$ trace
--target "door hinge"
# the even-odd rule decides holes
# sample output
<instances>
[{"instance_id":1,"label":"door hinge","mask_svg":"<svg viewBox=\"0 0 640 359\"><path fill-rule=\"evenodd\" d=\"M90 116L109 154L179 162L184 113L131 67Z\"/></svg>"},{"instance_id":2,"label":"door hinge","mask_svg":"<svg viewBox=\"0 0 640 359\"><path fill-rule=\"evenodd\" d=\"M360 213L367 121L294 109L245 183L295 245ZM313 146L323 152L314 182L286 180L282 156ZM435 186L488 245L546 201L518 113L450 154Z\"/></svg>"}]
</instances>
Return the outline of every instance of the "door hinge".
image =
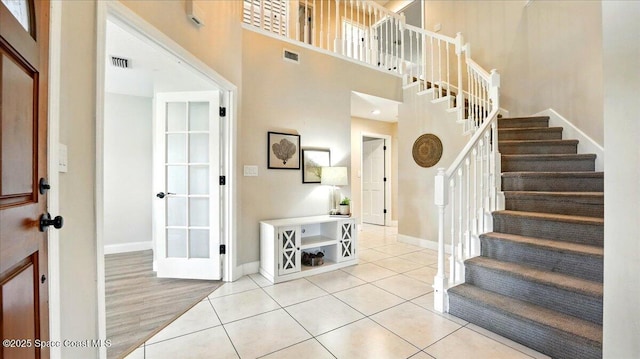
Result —
<instances>
[{"instance_id":1,"label":"door hinge","mask_svg":"<svg viewBox=\"0 0 640 359\"><path fill-rule=\"evenodd\" d=\"M226 246L225 244L221 244L220 247L220 251L219 251L220 253L218 254L226 254Z\"/></svg>"},{"instance_id":2,"label":"door hinge","mask_svg":"<svg viewBox=\"0 0 640 359\"><path fill-rule=\"evenodd\" d=\"M226 176L220 176L219 179L219 184L223 186L224 185L226 185Z\"/></svg>"},{"instance_id":3,"label":"door hinge","mask_svg":"<svg viewBox=\"0 0 640 359\"><path fill-rule=\"evenodd\" d=\"M386 182L387 180L387 179L385 176L383 179L383 182Z\"/></svg>"},{"instance_id":4,"label":"door hinge","mask_svg":"<svg viewBox=\"0 0 640 359\"><path fill-rule=\"evenodd\" d=\"M384 209L383 212L385 215L387 213L387 209Z\"/></svg>"},{"instance_id":5,"label":"door hinge","mask_svg":"<svg viewBox=\"0 0 640 359\"><path fill-rule=\"evenodd\" d=\"M221 117L225 117L226 115L226 108L224 107L220 107L219 110L219 116Z\"/></svg>"},{"instance_id":6,"label":"door hinge","mask_svg":"<svg viewBox=\"0 0 640 359\"><path fill-rule=\"evenodd\" d=\"M385 146L387 145L383 146L383 150L386 151L387 150L387 146Z\"/></svg>"}]
</instances>

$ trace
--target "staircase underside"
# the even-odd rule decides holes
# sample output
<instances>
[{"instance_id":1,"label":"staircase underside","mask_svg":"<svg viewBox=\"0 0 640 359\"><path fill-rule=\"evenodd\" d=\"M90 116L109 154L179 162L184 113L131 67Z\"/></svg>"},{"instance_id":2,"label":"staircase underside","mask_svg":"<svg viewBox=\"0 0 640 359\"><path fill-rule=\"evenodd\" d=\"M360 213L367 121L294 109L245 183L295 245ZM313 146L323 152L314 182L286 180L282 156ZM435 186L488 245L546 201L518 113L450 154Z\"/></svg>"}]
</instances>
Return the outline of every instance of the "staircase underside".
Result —
<instances>
[{"instance_id":1,"label":"staircase underside","mask_svg":"<svg viewBox=\"0 0 640 359\"><path fill-rule=\"evenodd\" d=\"M603 235L603 173L595 171L595 155L577 153L578 141L562 139L562 127L548 127L549 117L499 118L499 148L502 155L502 187L505 197L505 210L493 212L493 232L481 235L481 256L465 260L465 283L448 289L449 313L555 358L602 358Z\"/></svg>"}]
</instances>

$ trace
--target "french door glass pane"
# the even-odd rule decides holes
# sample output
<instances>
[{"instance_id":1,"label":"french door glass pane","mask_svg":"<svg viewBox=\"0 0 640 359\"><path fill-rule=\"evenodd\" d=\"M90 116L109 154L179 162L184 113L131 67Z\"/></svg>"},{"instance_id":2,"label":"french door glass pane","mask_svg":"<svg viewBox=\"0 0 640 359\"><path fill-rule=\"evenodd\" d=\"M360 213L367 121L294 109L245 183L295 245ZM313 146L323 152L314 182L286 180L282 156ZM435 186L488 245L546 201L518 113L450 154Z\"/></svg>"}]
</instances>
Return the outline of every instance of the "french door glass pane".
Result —
<instances>
[{"instance_id":1,"label":"french door glass pane","mask_svg":"<svg viewBox=\"0 0 640 359\"><path fill-rule=\"evenodd\" d=\"M209 226L209 198L189 198L189 208L190 214L189 219L189 226L199 226L204 227Z\"/></svg>"},{"instance_id":2,"label":"french door glass pane","mask_svg":"<svg viewBox=\"0 0 640 359\"><path fill-rule=\"evenodd\" d=\"M167 191L171 193L180 194L187 194L187 166L167 166Z\"/></svg>"},{"instance_id":3,"label":"french door glass pane","mask_svg":"<svg viewBox=\"0 0 640 359\"><path fill-rule=\"evenodd\" d=\"M190 166L189 171L190 171L189 176L190 194L203 195L209 194L209 171L208 167L204 166Z\"/></svg>"},{"instance_id":4,"label":"french door glass pane","mask_svg":"<svg viewBox=\"0 0 640 359\"><path fill-rule=\"evenodd\" d=\"M187 114L186 109L186 103L180 102L171 102L167 104L167 132L183 131L187 131L187 123L186 118Z\"/></svg>"},{"instance_id":5,"label":"french door glass pane","mask_svg":"<svg viewBox=\"0 0 640 359\"><path fill-rule=\"evenodd\" d=\"M203 229L190 229L189 253L191 258L209 258L209 230Z\"/></svg>"},{"instance_id":6,"label":"french door glass pane","mask_svg":"<svg viewBox=\"0 0 640 359\"><path fill-rule=\"evenodd\" d=\"M189 134L189 163L209 163L209 134Z\"/></svg>"},{"instance_id":7,"label":"french door glass pane","mask_svg":"<svg viewBox=\"0 0 640 359\"><path fill-rule=\"evenodd\" d=\"M186 148L186 134L167 134L167 163L187 163Z\"/></svg>"},{"instance_id":8,"label":"french door glass pane","mask_svg":"<svg viewBox=\"0 0 640 359\"><path fill-rule=\"evenodd\" d=\"M167 229L167 257L180 258L187 258L187 229Z\"/></svg>"},{"instance_id":9,"label":"french door glass pane","mask_svg":"<svg viewBox=\"0 0 640 359\"><path fill-rule=\"evenodd\" d=\"M187 226L187 199L183 197L167 197L167 226Z\"/></svg>"},{"instance_id":10,"label":"french door glass pane","mask_svg":"<svg viewBox=\"0 0 640 359\"><path fill-rule=\"evenodd\" d=\"M189 102L189 131L209 131L209 102Z\"/></svg>"}]
</instances>

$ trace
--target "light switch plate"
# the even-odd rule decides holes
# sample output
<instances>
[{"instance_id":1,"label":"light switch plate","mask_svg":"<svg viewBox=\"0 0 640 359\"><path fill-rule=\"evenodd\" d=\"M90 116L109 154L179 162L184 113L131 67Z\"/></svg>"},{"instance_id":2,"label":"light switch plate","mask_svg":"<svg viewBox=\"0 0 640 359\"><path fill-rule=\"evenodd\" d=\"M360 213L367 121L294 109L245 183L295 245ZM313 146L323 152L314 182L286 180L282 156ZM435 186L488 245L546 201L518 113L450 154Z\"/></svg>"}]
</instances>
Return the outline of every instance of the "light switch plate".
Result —
<instances>
[{"instance_id":1,"label":"light switch plate","mask_svg":"<svg viewBox=\"0 0 640 359\"><path fill-rule=\"evenodd\" d=\"M244 168L244 176L258 176L258 166L252 165L245 165Z\"/></svg>"}]
</instances>

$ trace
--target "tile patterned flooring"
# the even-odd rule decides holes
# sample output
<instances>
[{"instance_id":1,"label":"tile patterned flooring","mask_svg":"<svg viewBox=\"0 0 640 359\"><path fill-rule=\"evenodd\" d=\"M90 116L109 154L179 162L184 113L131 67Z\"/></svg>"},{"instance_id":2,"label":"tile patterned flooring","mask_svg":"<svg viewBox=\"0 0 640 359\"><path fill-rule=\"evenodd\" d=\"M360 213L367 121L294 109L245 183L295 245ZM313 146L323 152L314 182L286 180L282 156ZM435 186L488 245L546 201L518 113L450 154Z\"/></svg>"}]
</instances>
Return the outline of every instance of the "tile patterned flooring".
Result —
<instances>
[{"instance_id":1,"label":"tile patterned flooring","mask_svg":"<svg viewBox=\"0 0 640 359\"><path fill-rule=\"evenodd\" d=\"M437 252L396 241L397 228L363 225L359 235L359 254L360 264L332 272L274 285L258 274L246 276L232 283L226 283L128 356L127 359L188 358L405 358L421 359L426 358L547 358L546 356L450 315L433 311L433 293L432 282L437 266Z\"/></svg>"}]
</instances>

